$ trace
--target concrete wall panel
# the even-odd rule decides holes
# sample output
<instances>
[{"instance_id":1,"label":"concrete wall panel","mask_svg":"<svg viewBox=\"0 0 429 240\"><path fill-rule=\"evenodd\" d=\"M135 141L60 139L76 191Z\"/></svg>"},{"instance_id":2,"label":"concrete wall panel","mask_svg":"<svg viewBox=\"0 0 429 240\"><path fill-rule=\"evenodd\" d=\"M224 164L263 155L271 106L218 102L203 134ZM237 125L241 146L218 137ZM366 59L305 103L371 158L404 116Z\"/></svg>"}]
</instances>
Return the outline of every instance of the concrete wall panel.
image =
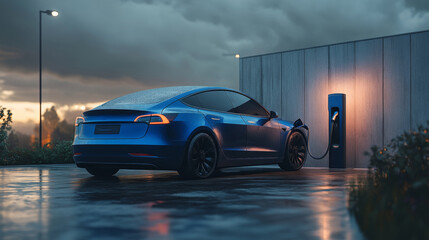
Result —
<instances>
[{"instance_id":1,"label":"concrete wall panel","mask_svg":"<svg viewBox=\"0 0 429 240\"><path fill-rule=\"evenodd\" d=\"M356 161L356 166L361 167L366 167L369 163L369 158L364 155L365 150L369 152L371 145L383 146L383 56L383 43L382 39L374 39L376 40L361 41L356 43L355 47L356 73L355 104L355 111Z\"/></svg>"},{"instance_id":2,"label":"concrete wall panel","mask_svg":"<svg viewBox=\"0 0 429 240\"><path fill-rule=\"evenodd\" d=\"M411 128L416 129L420 125L426 125L426 123L429 119L429 113L428 109L429 101L429 32L425 32L421 33L411 34Z\"/></svg>"},{"instance_id":3,"label":"concrete wall panel","mask_svg":"<svg viewBox=\"0 0 429 240\"><path fill-rule=\"evenodd\" d=\"M354 43L348 43L344 44L333 45L329 47L329 94L336 93L342 93L346 94L346 167L355 167L355 76Z\"/></svg>"},{"instance_id":4,"label":"concrete wall panel","mask_svg":"<svg viewBox=\"0 0 429 240\"><path fill-rule=\"evenodd\" d=\"M391 139L405 131L410 129L410 34L399 36L384 38L384 144L387 144Z\"/></svg>"},{"instance_id":5,"label":"concrete wall panel","mask_svg":"<svg viewBox=\"0 0 429 240\"><path fill-rule=\"evenodd\" d=\"M261 63L261 57L252 57L250 58L246 58L242 59L242 65L243 63L242 71L242 75L243 87L242 91L250 96L260 102L262 99L262 95L261 86L262 82L261 80L262 76Z\"/></svg>"},{"instance_id":6,"label":"concrete wall panel","mask_svg":"<svg viewBox=\"0 0 429 240\"><path fill-rule=\"evenodd\" d=\"M327 99L328 91L328 47L322 47L320 48L314 48L305 50L305 116L305 123L309 126L311 133L309 144L310 149L313 155L319 155L323 154L328 144L328 97ZM309 156L305 165L305 166L322 167L328 166L329 153L323 160L317 160L313 159Z\"/></svg>"},{"instance_id":7,"label":"concrete wall panel","mask_svg":"<svg viewBox=\"0 0 429 240\"><path fill-rule=\"evenodd\" d=\"M282 54L282 105L281 118L293 122L299 118L300 118L305 122L304 104L305 102L305 94L304 51L300 50L301 51L297 51L287 52Z\"/></svg>"},{"instance_id":8,"label":"concrete wall panel","mask_svg":"<svg viewBox=\"0 0 429 240\"><path fill-rule=\"evenodd\" d=\"M267 108L268 111L275 111L281 114L282 105L281 96L282 83L281 78L281 54L271 54L262 56L262 105Z\"/></svg>"}]
</instances>

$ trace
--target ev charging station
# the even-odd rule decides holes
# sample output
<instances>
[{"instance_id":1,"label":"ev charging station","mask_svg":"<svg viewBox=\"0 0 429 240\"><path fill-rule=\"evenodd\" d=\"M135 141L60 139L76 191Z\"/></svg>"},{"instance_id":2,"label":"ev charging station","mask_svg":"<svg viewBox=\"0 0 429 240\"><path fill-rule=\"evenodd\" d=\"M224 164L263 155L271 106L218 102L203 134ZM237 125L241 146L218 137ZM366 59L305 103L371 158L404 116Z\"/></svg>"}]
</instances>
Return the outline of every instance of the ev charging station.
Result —
<instances>
[{"instance_id":1,"label":"ev charging station","mask_svg":"<svg viewBox=\"0 0 429 240\"><path fill-rule=\"evenodd\" d=\"M322 156L318 157L311 154L308 144L306 145L307 149L307 153L315 160L320 160L324 158L329 152L329 168L346 168L346 94L336 93L334 94L329 94L328 97L329 126L329 142L325 152ZM310 137L310 132L309 127L302 123L301 119L298 119L294 124L295 127L301 126L308 130L308 140Z\"/></svg>"},{"instance_id":2,"label":"ev charging station","mask_svg":"<svg viewBox=\"0 0 429 240\"><path fill-rule=\"evenodd\" d=\"M346 94L336 93L334 94L329 94L328 97L329 121L329 131L331 134L330 138L329 155L329 168L346 168L346 104Z\"/></svg>"}]
</instances>

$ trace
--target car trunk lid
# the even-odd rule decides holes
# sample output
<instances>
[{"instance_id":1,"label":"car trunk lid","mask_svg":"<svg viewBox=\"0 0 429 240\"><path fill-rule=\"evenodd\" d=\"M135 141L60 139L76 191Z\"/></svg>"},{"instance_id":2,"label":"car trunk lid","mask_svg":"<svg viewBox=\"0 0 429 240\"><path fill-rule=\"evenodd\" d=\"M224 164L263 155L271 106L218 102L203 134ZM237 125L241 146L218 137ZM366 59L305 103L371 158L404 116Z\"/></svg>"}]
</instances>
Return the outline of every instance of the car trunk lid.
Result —
<instances>
[{"instance_id":1,"label":"car trunk lid","mask_svg":"<svg viewBox=\"0 0 429 240\"><path fill-rule=\"evenodd\" d=\"M148 113L147 111L125 110L92 110L84 113L84 117L85 121L77 127L78 136L82 139L118 139L141 138L145 136L148 128L148 124L141 122L133 122L137 117Z\"/></svg>"}]
</instances>

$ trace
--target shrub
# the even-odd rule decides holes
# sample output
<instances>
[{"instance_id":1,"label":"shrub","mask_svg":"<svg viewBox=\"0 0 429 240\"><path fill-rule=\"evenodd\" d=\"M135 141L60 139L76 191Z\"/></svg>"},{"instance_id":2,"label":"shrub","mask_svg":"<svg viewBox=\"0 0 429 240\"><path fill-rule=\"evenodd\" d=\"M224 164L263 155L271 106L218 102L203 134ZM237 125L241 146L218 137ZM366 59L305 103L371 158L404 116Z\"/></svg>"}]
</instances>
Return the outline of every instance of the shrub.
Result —
<instances>
[{"instance_id":1,"label":"shrub","mask_svg":"<svg viewBox=\"0 0 429 240\"><path fill-rule=\"evenodd\" d=\"M6 109L0 106L0 160L4 159L6 157L7 153L7 141L8 133L11 129L10 124L12 121L12 115L11 111Z\"/></svg>"},{"instance_id":2,"label":"shrub","mask_svg":"<svg viewBox=\"0 0 429 240\"><path fill-rule=\"evenodd\" d=\"M64 163L74 163L73 158L72 141L61 141L55 144L47 144L40 148L36 146L29 148L17 148L9 151L6 158L0 161L0 165L7 165L30 164L41 164Z\"/></svg>"},{"instance_id":3,"label":"shrub","mask_svg":"<svg viewBox=\"0 0 429 240\"><path fill-rule=\"evenodd\" d=\"M429 239L429 134L427 129L420 126L417 131L407 132L395 138L384 148L373 146L367 155L370 156L369 174L351 187L349 209L356 219L363 233L370 239Z\"/></svg>"},{"instance_id":4,"label":"shrub","mask_svg":"<svg viewBox=\"0 0 429 240\"><path fill-rule=\"evenodd\" d=\"M72 141L65 141L61 140L54 143L47 144L41 148L39 148L35 145L29 148L19 147L19 143L10 149L8 149L8 144L18 141L18 134L13 132L8 137L8 133L11 131L12 115L11 111L0 106L0 165L27 164L63 163L73 163L73 158ZM56 133L64 139L63 135L67 135L67 133L71 132L71 127L64 120ZM11 136L11 140L7 138Z\"/></svg>"}]
</instances>

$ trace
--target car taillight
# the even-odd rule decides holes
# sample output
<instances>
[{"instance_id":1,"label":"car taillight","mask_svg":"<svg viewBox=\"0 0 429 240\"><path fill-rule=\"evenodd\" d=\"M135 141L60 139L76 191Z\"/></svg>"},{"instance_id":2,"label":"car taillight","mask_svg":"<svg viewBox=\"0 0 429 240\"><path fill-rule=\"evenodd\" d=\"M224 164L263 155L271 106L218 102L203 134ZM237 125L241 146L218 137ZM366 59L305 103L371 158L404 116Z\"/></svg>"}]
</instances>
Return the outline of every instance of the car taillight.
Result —
<instances>
[{"instance_id":1,"label":"car taillight","mask_svg":"<svg viewBox=\"0 0 429 240\"><path fill-rule=\"evenodd\" d=\"M169 124L169 120L163 115L159 114L152 114L150 124Z\"/></svg>"},{"instance_id":2,"label":"car taillight","mask_svg":"<svg viewBox=\"0 0 429 240\"><path fill-rule=\"evenodd\" d=\"M80 124L85 122L84 118L80 116L76 117L75 121L75 125L76 127L80 125Z\"/></svg>"},{"instance_id":3,"label":"car taillight","mask_svg":"<svg viewBox=\"0 0 429 240\"><path fill-rule=\"evenodd\" d=\"M135 118L134 122L140 122L149 124L153 125L160 124L167 124L171 123L169 121L164 115L160 114L150 114L148 115L142 115Z\"/></svg>"},{"instance_id":4,"label":"car taillight","mask_svg":"<svg viewBox=\"0 0 429 240\"><path fill-rule=\"evenodd\" d=\"M134 121L134 122L145 123L149 124L150 122L151 116L149 115L142 115L137 117L136 117Z\"/></svg>"}]
</instances>

